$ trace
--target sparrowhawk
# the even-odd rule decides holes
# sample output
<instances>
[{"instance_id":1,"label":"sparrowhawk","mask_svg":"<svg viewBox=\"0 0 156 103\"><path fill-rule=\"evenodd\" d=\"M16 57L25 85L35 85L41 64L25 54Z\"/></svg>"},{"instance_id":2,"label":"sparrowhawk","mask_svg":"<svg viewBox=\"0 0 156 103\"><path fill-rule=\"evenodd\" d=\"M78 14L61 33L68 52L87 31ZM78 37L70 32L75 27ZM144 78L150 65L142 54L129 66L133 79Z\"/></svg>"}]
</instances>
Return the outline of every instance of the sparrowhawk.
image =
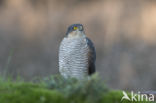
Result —
<instances>
[{"instance_id":1,"label":"sparrowhawk","mask_svg":"<svg viewBox=\"0 0 156 103\"><path fill-rule=\"evenodd\" d=\"M63 77L67 78L68 77L73 77L78 79L83 78L94 73L95 71L95 66L96 54L94 46L92 42L89 38L87 38L84 32L84 29L82 24L74 24L70 26L69 26L65 37L63 39L60 44L59 53L59 71Z\"/></svg>"}]
</instances>

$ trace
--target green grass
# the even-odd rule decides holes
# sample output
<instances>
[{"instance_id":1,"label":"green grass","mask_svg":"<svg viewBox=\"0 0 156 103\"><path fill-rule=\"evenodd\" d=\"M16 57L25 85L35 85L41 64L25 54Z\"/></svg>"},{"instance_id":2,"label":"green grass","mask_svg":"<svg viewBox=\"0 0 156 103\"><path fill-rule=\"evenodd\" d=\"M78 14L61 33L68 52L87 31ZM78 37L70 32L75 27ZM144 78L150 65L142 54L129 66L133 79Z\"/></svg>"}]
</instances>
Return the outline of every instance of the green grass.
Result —
<instances>
[{"instance_id":1,"label":"green grass","mask_svg":"<svg viewBox=\"0 0 156 103\"><path fill-rule=\"evenodd\" d=\"M126 101L125 100L121 102L122 95L123 97L122 91L110 90L109 89L105 87L104 83L99 79L95 75L88 79L79 81L75 79L71 78L69 79L65 79L59 76L54 76L40 81L34 82L15 81L9 80L0 79L0 103L140 103L138 102L134 102ZM146 102L140 102L141 103L148 103Z\"/></svg>"}]
</instances>

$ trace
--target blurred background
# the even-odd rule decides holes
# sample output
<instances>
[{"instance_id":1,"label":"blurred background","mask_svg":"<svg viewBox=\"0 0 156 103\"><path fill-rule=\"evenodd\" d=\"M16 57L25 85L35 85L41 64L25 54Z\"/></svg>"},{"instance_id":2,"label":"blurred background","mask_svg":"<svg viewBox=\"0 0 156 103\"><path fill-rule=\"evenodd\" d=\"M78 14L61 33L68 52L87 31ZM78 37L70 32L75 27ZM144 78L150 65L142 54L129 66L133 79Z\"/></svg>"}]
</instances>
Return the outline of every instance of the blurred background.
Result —
<instances>
[{"instance_id":1,"label":"blurred background","mask_svg":"<svg viewBox=\"0 0 156 103\"><path fill-rule=\"evenodd\" d=\"M115 89L138 90L146 91L147 90L156 90L156 0L0 0L0 75L11 75L15 78L19 76L26 79L26 80L30 80L35 77L43 77L48 76L54 74L58 74L58 53L59 45L62 39L65 35L67 27L74 23L82 23L85 28L86 35L93 41L96 48L97 56L96 66L100 76L105 82L108 86Z\"/></svg>"}]
</instances>

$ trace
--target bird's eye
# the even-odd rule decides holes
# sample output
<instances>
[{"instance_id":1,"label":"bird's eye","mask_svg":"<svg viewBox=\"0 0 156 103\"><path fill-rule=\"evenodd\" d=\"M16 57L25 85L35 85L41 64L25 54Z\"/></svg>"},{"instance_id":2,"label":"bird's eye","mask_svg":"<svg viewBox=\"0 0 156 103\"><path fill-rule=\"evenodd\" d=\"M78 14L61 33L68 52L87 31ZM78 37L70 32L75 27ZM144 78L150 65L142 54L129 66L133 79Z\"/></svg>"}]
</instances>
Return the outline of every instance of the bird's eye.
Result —
<instances>
[{"instance_id":1,"label":"bird's eye","mask_svg":"<svg viewBox=\"0 0 156 103\"><path fill-rule=\"evenodd\" d=\"M76 30L79 28L75 26L74 25L73 29Z\"/></svg>"}]
</instances>

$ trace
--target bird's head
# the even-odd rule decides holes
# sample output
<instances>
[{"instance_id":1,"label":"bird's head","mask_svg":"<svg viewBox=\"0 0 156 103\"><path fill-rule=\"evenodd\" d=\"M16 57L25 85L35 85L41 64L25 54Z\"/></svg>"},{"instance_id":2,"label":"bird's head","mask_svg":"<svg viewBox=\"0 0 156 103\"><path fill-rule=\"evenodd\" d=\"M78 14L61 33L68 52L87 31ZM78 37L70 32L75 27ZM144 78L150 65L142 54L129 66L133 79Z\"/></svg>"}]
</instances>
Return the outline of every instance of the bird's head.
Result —
<instances>
[{"instance_id":1,"label":"bird's head","mask_svg":"<svg viewBox=\"0 0 156 103\"><path fill-rule=\"evenodd\" d=\"M85 36L84 31L83 25L81 24L73 24L69 26L66 34L67 37L78 37Z\"/></svg>"}]
</instances>

